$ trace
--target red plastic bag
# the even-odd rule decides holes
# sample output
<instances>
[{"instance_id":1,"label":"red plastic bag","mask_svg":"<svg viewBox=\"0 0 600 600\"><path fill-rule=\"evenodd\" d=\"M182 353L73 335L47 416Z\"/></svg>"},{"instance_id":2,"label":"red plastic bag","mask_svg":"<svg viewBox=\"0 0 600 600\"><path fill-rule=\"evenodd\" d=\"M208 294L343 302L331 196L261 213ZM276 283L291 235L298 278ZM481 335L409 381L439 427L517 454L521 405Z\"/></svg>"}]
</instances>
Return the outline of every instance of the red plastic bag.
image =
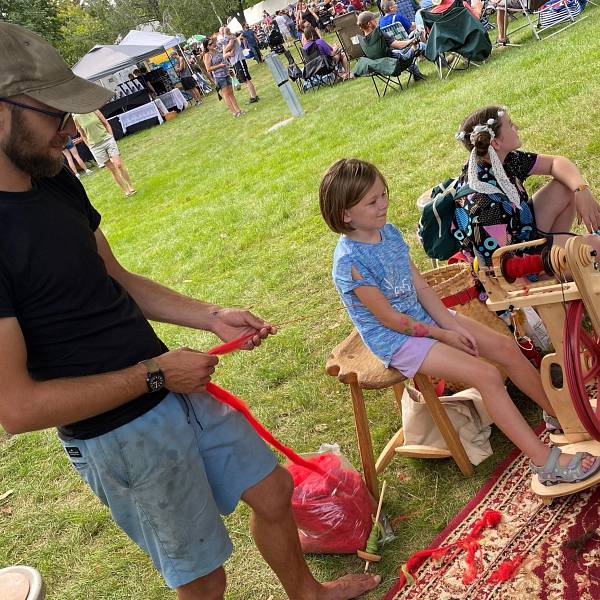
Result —
<instances>
[{"instance_id":1,"label":"red plastic bag","mask_svg":"<svg viewBox=\"0 0 600 600\"><path fill-rule=\"evenodd\" d=\"M292 506L300 537L302 548L305 553L353 553L360 549L364 549L372 527L373 502L359 473L338 454L328 452L307 457L308 461L316 464L326 472L325 476L294 464L286 465L293 478L295 487L292 499Z\"/></svg>"}]
</instances>

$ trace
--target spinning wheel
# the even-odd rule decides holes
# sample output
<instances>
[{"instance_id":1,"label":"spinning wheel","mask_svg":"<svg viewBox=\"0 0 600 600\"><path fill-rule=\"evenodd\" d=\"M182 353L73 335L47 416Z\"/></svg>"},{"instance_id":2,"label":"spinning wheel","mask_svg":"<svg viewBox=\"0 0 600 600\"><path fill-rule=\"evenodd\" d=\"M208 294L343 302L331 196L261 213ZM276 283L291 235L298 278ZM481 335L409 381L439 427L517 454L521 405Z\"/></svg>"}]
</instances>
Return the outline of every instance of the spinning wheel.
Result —
<instances>
[{"instance_id":1,"label":"spinning wheel","mask_svg":"<svg viewBox=\"0 0 600 600\"><path fill-rule=\"evenodd\" d=\"M590 391L600 383L600 262L584 237L579 236L568 239L565 248L555 247L543 249L539 258L517 255L523 252L539 252L544 241L538 240L500 248L493 255L491 268L480 271L479 276L489 296L488 305L493 311L534 306L545 325L552 342L555 352L544 357L540 372L544 388L564 432L562 436L550 436L555 444L569 444L561 449L568 453L585 452L600 456L600 416L596 400L590 398ZM532 477L532 490L548 505L555 497L568 495L600 483L600 472L585 481L547 486L541 484L537 476ZM558 386L552 381L551 367L555 365L562 368L564 383ZM534 273L538 281L532 282L523 277ZM564 279L569 272L575 281L569 282Z\"/></svg>"},{"instance_id":2,"label":"spinning wheel","mask_svg":"<svg viewBox=\"0 0 600 600\"><path fill-rule=\"evenodd\" d=\"M590 322L586 318L583 301L574 301L568 305L566 324L564 331L565 361L565 374L573 405L582 424L593 439L600 441L600 418L597 401L590 399L590 392L594 386L597 391L600 381L600 344L597 333L587 326Z\"/></svg>"}]
</instances>

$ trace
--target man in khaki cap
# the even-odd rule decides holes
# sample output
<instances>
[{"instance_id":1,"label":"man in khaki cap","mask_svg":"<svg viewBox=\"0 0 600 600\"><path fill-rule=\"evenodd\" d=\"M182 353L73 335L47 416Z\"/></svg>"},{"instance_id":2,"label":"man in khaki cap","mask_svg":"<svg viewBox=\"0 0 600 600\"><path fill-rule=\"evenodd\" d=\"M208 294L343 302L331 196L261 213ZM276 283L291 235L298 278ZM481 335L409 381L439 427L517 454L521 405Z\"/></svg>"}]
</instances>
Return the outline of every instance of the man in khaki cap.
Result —
<instances>
[{"instance_id":1,"label":"man in khaki cap","mask_svg":"<svg viewBox=\"0 0 600 600\"><path fill-rule=\"evenodd\" d=\"M109 508L116 523L149 554L157 568L181 600L209 600L223 598L225 587L224 563L233 548L219 513L232 512L241 497L252 509L252 532L259 550L280 579L290 599L347 600L377 585L379 578L368 575L350 575L326 584L316 582L304 561L291 508L292 478L241 415L221 404L203 391L219 359L187 348L169 351L156 335L146 318L209 331L225 341L252 334L246 347L251 350L275 329L247 311L223 308L188 298L122 268L99 227L100 219L79 181L63 164L62 148L74 129L71 113L94 112L112 93L73 75L54 48L37 36L17 26L0 22L0 56L12 58L3 65L0 81L0 380L0 425L13 434L56 426L70 463Z\"/></svg>"},{"instance_id":2,"label":"man in khaki cap","mask_svg":"<svg viewBox=\"0 0 600 600\"><path fill-rule=\"evenodd\" d=\"M415 81L420 81L425 80L425 77L420 71L414 59L417 52L421 53L424 52L425 46L418 38L410 38L403 40L397 40L391 35L380 30L378 26L378 17L373 13L369 11L362 11L357 18L357 24L364 34L366 44L378 32L382 37L387 48L386 54L377 57L368 55L371 58L383 58L387 56L403 60L407 62L408 70L412 74ZM386 2L382 2L382 9L386 4Z\"/></svg>"}]
</instances>

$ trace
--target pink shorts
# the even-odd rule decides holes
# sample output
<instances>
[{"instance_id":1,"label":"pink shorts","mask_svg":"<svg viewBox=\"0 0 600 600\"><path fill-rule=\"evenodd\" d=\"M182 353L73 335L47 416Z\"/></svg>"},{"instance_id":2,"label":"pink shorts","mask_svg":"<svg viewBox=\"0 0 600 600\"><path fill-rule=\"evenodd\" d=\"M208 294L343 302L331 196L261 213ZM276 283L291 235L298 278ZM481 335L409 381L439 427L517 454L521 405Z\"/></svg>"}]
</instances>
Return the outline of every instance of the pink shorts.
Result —
<instances>
[{"instance_id":1,"label":"pink shorts","mask_svg":"<svg viewBox=\"0 0 600 600\"><path fill-rule=\"evenodd\" d=\"M437 340L426 337L410 337L394 354L390 362L389 366L399 371L407 378L412 378L419 370L422 364L433 345L437 343Z\"/></svg>"},{"instance_id":2,"label":"pink shorts","mask_svg":"<svg viewBox=\"0 0 600 600\"><path fill-rule=\"evenodd\" d=\"M399 371L407 378L412 378L419 370L423 362L431 349L437 340L426 337L410 337L394 354L390 362L389 366ZM456 310L448 309L452 316L456 316Z\"/></svg>"}]
</instances>

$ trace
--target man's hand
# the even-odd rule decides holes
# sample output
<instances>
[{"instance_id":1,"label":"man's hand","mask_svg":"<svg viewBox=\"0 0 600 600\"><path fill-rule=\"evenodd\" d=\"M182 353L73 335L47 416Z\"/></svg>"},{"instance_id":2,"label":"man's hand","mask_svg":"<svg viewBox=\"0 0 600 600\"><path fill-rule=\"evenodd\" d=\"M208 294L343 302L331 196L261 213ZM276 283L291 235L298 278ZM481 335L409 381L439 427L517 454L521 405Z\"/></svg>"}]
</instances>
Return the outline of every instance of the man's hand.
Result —
<instances>
[{"instance_id":1,"label":"man's hand","mask_svg":"<svg viewBox=\"0 0 600 600\"><path fill-rule=\"evenodd\" d=\"M155 361L165 376L165 387L172 392L181 393L197 393L202 391L211 378L219 359L215 356L193 350L189 348L182 348L165 353L155 358Z\"/></svg>"},{"instance_id":2,"label":"man's hand","mask_svg":"<svg viewBox=\"0 0 600 600\"><path fill-rule=\"evenodd\" d=\"M269 335L276 334L276 328L248 311L239 309L220 309L214 313L214 323L211 330L225 342L247 335L256 334L244 345L243 349L250 350L260 345L262 339L264 339Z\"/></svg>"}]
</instances>

